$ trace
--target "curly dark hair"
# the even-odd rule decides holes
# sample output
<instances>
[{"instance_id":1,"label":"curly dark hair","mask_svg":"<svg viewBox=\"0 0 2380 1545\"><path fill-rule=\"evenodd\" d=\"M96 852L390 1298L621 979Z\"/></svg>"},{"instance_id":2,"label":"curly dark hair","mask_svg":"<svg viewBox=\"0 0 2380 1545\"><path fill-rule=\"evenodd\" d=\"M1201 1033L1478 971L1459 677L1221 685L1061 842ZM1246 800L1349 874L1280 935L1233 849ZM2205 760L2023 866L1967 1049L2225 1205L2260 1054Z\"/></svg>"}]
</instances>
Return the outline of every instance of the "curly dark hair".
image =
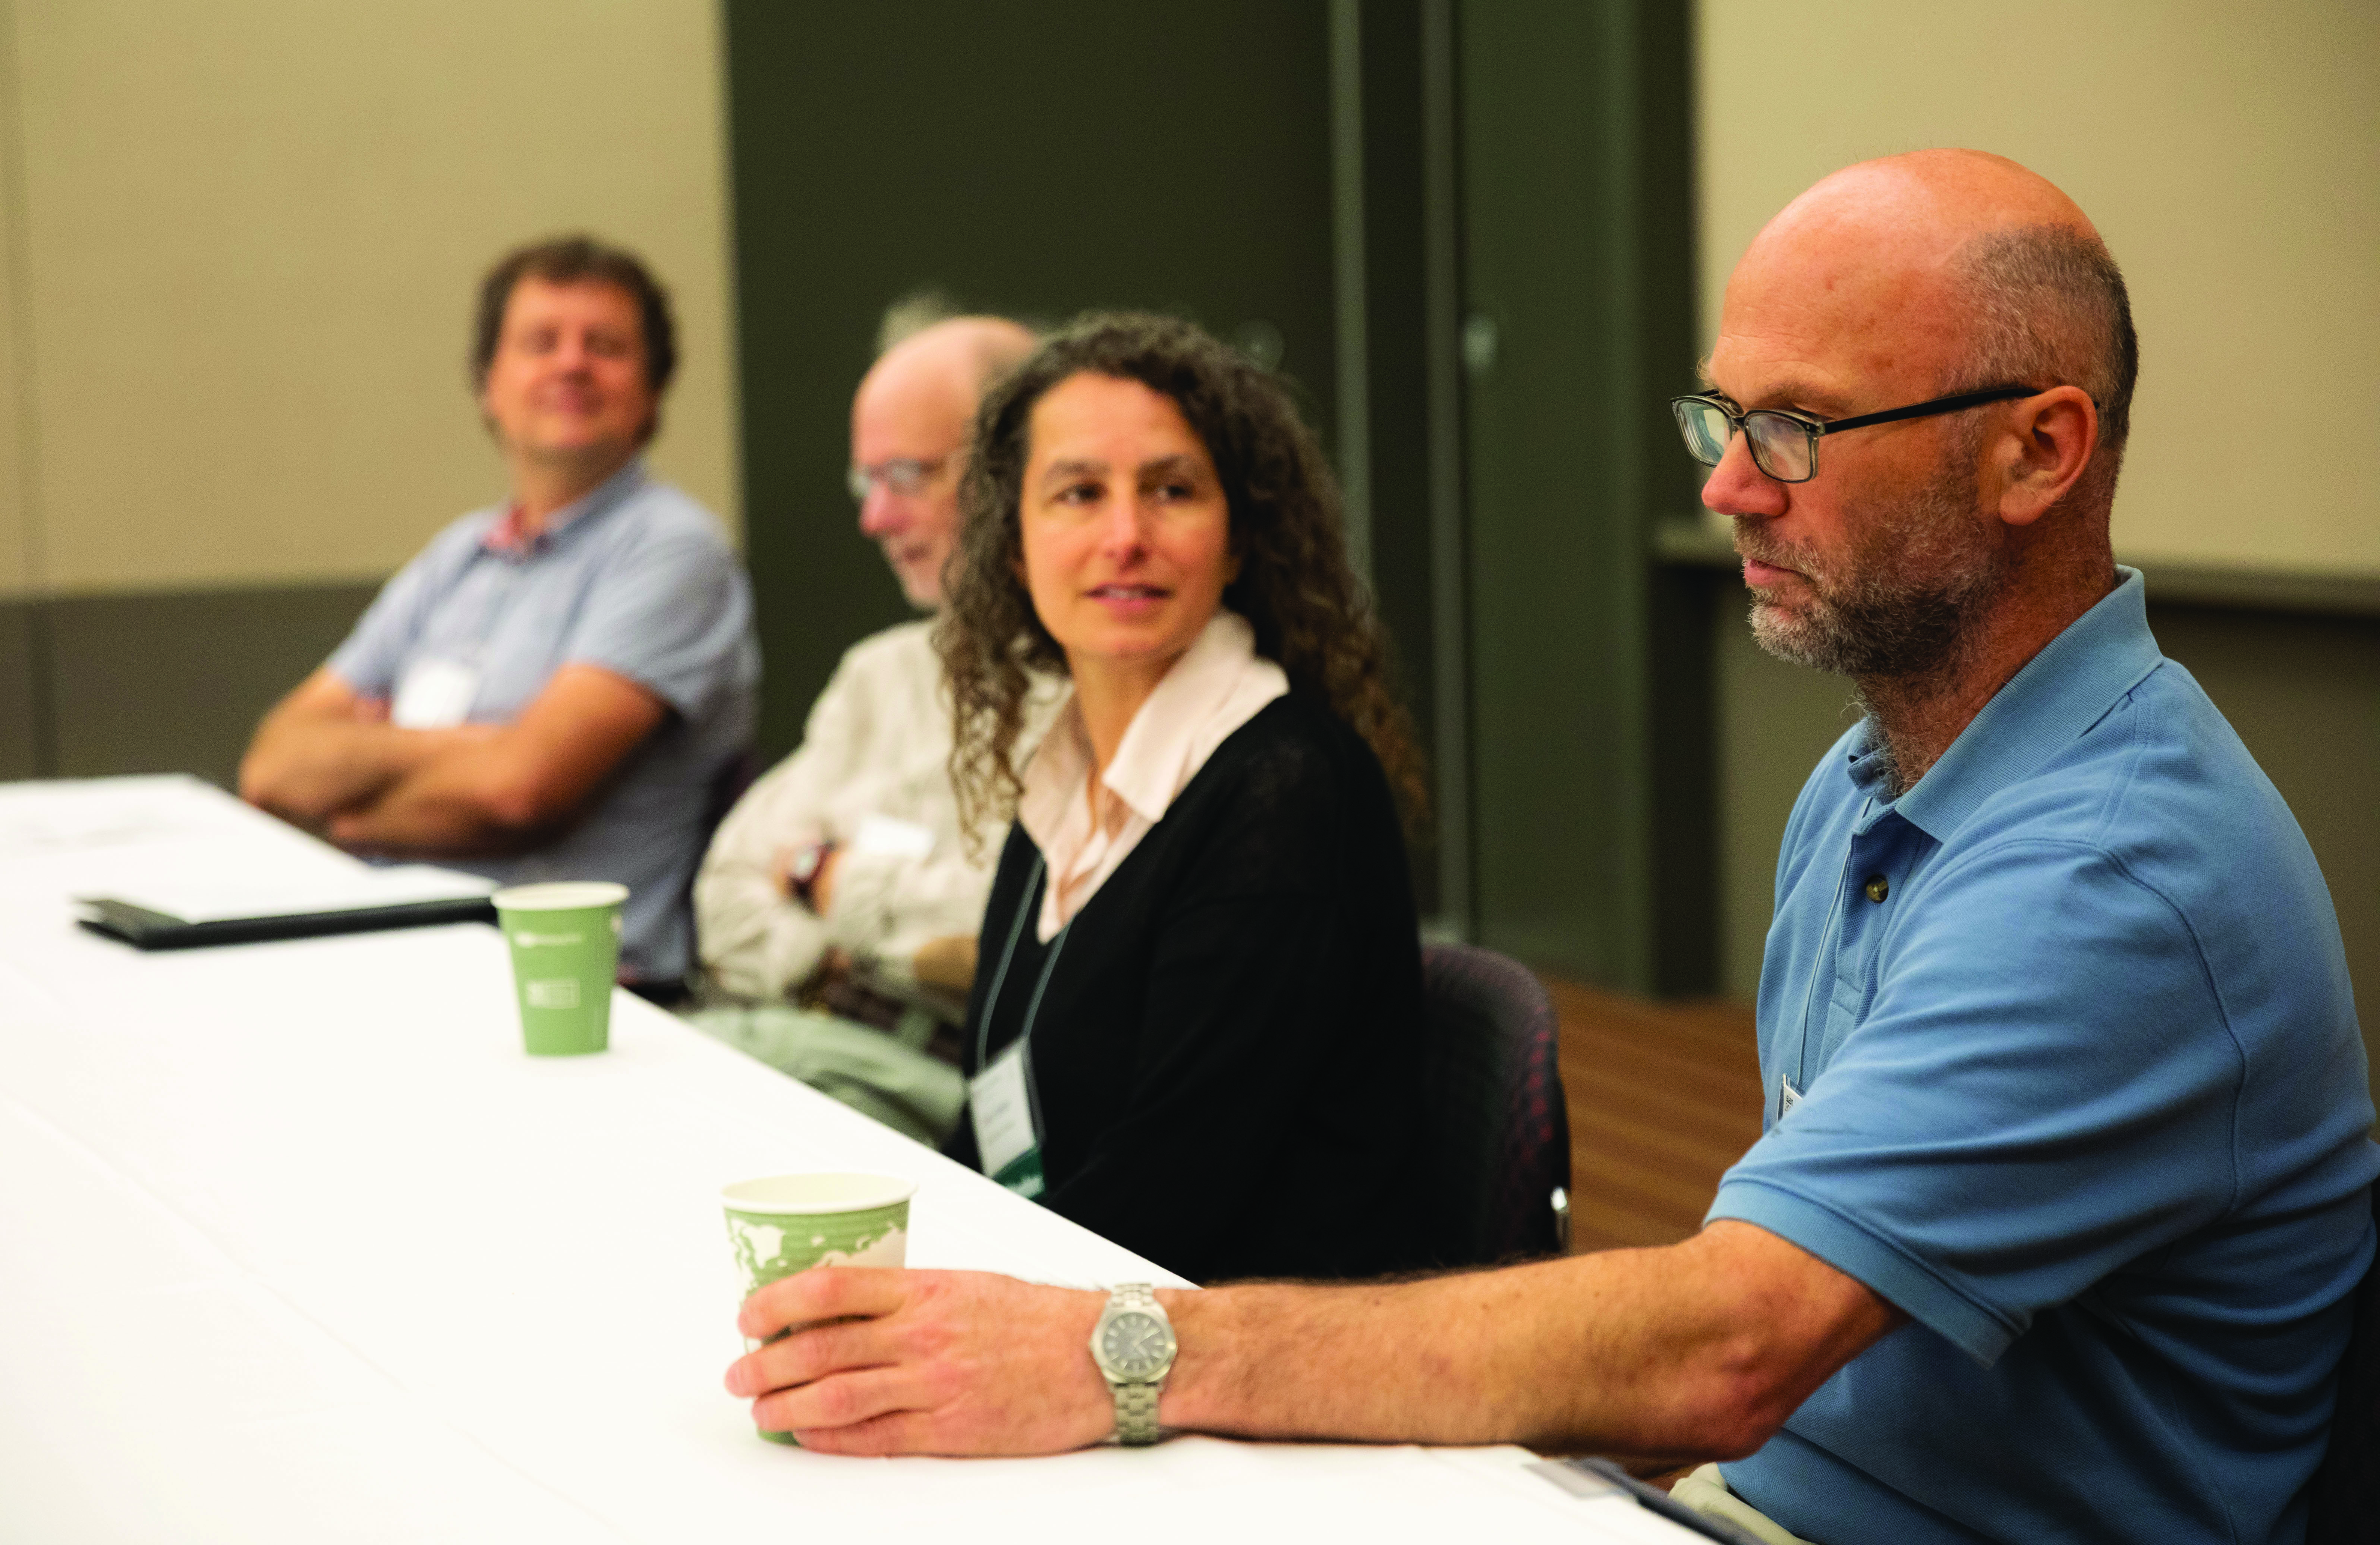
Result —
<instances>
[{"instance_id":1,"label":"curly dark hair","mask_svg":"<svg viewBox=\"0 0 2380 1545\"><path fill-rule=\"evenodd\" d=\"M1055 385L1083 372L1137 382L1171 399L1208 452L1228 503L1231 543L1241 567L1220 600L1252 625L1257 652L1281 665L1295 689L1316 693L1371 746L1412 824L1425 819L1427 795L1408 713L1390 689L1388 639L1347 556L1338 488L1318 444L1281 383L1248 359L1184 321L1146 313L1088 313L1056 334L988 392L976 419L961 493L962 533L945 578L943 612L933 637L952 687L955 738L950 767L965 831L1013 817L1022 783L1014 754L1034 668L1063 674L1064 652L1038 618L1022 578L1020 512L1033 407Z\"/></svg>"}]
</instances>

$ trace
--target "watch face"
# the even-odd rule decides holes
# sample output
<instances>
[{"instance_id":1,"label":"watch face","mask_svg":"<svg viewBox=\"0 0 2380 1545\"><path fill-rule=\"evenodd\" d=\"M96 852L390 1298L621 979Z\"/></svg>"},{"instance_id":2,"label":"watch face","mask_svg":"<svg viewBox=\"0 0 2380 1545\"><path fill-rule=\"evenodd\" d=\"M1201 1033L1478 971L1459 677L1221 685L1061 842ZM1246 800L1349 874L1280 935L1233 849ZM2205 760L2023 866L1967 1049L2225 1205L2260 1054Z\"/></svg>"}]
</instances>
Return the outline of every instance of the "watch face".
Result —
<instances>
[{"instance_id":1,"label":"watch face","mask_svg":"<svg viewBox=\"0 0 2380 1545\"><path fill-rule=\"evenodd\" d=\"M1168 1365L1173 1348L1168 1327L1155 1316L1140 1311L1127 1311L1111 1316L1102 1330L1100 1339L1101 1357L1111 1374L1124 1380L1143 1380L1152 1378Z\"/></svg>"}]
</instances>

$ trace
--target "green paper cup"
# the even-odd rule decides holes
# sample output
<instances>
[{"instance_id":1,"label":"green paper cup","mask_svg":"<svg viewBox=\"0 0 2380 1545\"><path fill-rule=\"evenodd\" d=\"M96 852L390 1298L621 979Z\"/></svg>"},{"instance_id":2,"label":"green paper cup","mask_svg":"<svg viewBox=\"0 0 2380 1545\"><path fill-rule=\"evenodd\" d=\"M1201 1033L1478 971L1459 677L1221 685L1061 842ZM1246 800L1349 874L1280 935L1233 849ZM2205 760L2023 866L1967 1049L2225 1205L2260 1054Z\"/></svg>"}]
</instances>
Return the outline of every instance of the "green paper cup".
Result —
<instances>
[{"instance_id":1,"label":"green paper cup","mask_svg":"<svg viewBox=\"0 0 2380 1545\"><path fill-rule=\"evenodd\" d=\"M568 1055L601 1052L608 1046L609 1013L628 888L612 882L565 882L499 889L492 898L511 953L526 1052L532 1055Z\"/></svg>"},{"instance_id":2,"label":"green paper cup","mask_svg":"<svg viewBox=\"0 0 2380 1545\"><path fill-rule=\"evenodd\" d=\"M905 1265L910 1199L917 1187L913 1181L873 1174L809 1174L773 1176L730 1185L722 1191L728 1236L746 1295L779 1279L813 1267L844 1265L899 1268ZM792 1434L762 1430L760 1436L773 1442L793 1443ZM762 1344L747 1339L747 1351Z\"/></svg>"}]
</instances>

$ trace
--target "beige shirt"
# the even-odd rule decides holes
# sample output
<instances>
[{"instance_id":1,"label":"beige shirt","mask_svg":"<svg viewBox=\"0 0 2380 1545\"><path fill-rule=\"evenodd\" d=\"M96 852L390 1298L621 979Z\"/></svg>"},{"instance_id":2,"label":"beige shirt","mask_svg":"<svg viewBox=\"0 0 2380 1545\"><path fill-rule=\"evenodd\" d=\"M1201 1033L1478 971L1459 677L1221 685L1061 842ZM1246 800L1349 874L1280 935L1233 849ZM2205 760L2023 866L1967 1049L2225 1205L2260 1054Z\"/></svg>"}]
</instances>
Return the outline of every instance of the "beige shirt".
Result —
<instances>
[{"instance_id":1,"label":"beige shirt","mask_svg":"<svg viewBox=\"0 0 2380 1545\"><path fill-rule=\"evenodd\" d=\"M1100 779L1095 822L1088 780L1094 758L1077 702L1070 691L1025 771L1017 819L1045 857L1049 878L1037 924L1038 938L1046 944L1075 915L1150 830L1221 743L1290 687L1280 665L1255 654L1253 628L1237 614L1220 609L1190 648L1174 663L1136 712Z\"/></svg>"},{"instance_id":2,"label":"beige shirt","mask_svg":"<svg viewBox=\"0 0 2380 1545\"><path fill-rule=\"evenodd\" d=\"M914 980L910 965L918 948L933 939L978 934L1003 833L995 825L985 830L980 858L971 854L963 838L947 762L952 749L951 707L927 619L874 634L849 650L811 712L800 748L755 784L721 824L693 887L699 954L714 982L730 993L758 1000L781 998L812 976L830 947L841 947L864 969L895 985ZM820 841L836 842L840 850L829 911L821 918L781 891L776 878L786 849ZM1027 706L1025 745L1031 745L1055 707L1055 692L1044 689Z\"/></svg>"}]
</instances>

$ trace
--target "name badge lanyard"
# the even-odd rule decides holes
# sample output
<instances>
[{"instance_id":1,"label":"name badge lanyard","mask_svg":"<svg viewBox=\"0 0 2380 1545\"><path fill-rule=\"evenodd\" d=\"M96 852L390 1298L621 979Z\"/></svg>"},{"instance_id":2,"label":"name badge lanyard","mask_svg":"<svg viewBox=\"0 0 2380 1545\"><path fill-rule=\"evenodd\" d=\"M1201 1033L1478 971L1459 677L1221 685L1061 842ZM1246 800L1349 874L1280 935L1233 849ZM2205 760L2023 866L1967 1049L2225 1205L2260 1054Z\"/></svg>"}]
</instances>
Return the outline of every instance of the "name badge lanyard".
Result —
<instances>
[{"instance_id":1,"label":"name badge lanyard","mask_svg":"<svg viewBox=\"0 0 2380 1545\"><path fill-rule=\"evenodd\" d=\"M1046 859L1038 857L1021 899L978 1026L977 1074L969 1082L969 1109L984 1172L1008 1189L1036 1198L1047 1189L1040 1154L1040 1123L1030 1065L1029 1042L1038 1007L1071 929L1071 918L1054 940L1030 997L1018 1037L987 1065L990 1028L1026 917L1034 912L1046 874Z\"/></svg>"}]
</instances>

